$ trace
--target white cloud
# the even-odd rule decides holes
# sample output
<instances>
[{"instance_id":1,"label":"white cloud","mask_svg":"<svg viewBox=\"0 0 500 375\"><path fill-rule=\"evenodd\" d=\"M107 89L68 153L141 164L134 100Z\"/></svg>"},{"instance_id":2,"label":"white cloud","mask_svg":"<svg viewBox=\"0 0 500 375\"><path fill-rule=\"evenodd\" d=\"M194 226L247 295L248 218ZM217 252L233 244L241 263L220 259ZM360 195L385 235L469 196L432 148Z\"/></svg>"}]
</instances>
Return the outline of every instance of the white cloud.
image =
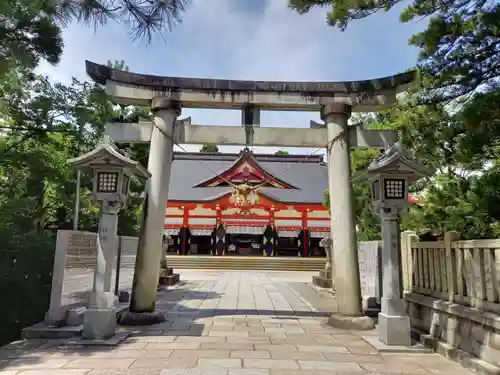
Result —
<instances>
[{"instance_id":1,"label":"white cloud","mask_svg":"<svg viewBox=\"0 0 500 375\"><path fill-rule=\"evenodd\" d=\"M417 30L415 25L401 26L397 19L398 12L378 15L352 25L344 32L325 26L325 9L315 10L306 15L301 16L287 8L287 0L252 0L257 11L249 12L243 5L236 7L234 0L196 0L187 10L184 23L176 27L169 36L169 43L155 42L149 45L139 42L132 42L128 36L126 27L112 23L95 33L84 26L75 24L66 29L64 34L65 52L61 62L56 68L43 63L40 70L56 80L67 81L73 76L85 80L84 59L102 63L111 60L125 60L131 70L151 74L237 79L266 80L317 80L334 81L371 78L393 74L412 66L415 62L416 52L407 46L407 38ZM294 112L262 112L261 125L276 126L307 127L311 119L319 121L319 114ZM239 125L241 117L239 111L185 110L182 116L192 116L194 124ZM275 152L277 148L255 148L256 152ZM300 149L288 149L293 153L309 153L314 150ZM239 149L235 147L220 147L224 151L234 152ZM194 152L199 146L186 146Z\"/></svg>"}]
</instances>

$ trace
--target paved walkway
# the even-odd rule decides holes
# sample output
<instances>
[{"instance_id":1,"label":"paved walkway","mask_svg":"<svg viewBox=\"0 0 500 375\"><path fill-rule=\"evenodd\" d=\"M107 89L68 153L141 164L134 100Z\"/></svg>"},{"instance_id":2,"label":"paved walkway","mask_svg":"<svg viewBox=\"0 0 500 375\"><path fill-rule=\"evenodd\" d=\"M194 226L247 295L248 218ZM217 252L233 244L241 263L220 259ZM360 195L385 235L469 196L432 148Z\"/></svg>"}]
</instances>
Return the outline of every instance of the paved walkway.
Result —
<instances>
[{"instance_id":1,"label":"paved walkway","mask_svg":"<svg viewBox=\"0 0 500 375\"><path fill-rule=\"evenodd\" d=\"M317 311L329 306L333 312L334 304L328 293L318 293L308 284L312 273L248 272L182 271L181 278L186 282L171 290L160 293L157 307L167 313L168 321L159 325L134 329L131 337L117 347L64 347L59 340L34 340L17 342L0 349L0 375L240 375L269 375L404 374L408 375L443 374L463 375L472 373L436 354L381 355L360 337L368 333L335 329L325 324L327 314Z\"/></svg>"}]
</instances>

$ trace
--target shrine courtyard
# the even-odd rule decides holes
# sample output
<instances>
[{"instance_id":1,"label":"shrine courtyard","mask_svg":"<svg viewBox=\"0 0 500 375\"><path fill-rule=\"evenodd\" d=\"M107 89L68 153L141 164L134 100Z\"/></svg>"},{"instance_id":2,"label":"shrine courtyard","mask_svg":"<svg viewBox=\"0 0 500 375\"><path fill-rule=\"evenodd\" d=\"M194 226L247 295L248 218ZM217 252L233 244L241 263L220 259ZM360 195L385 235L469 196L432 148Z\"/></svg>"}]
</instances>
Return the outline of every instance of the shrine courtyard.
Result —
<instances>
[{"instance_id":1,"label":"shrine courtyard","mask_svg":"<svg viewBox=\"0 0 500 375\"><path fill-rule=\"evenodd\" d=\"M121 332L129 330L132 334L117 346L79 346L65 344L64 340L47 340L35 339L13 343L0 349L0 375L206 375L324 375L347 374L444 374L463 375L472 373L438 354L381 354L363 339L362 335L375 335L377 331L366 332L335 329L326 324L328 312L333 312L335 308L334 296L328 292L316 290L310 283L313 272L204 271L198 270L184 270L181 275L184 282L158 294L157 308L164 311L168 318L166 323L140 328L119 328Z\"/></svg>"}]
</instances>

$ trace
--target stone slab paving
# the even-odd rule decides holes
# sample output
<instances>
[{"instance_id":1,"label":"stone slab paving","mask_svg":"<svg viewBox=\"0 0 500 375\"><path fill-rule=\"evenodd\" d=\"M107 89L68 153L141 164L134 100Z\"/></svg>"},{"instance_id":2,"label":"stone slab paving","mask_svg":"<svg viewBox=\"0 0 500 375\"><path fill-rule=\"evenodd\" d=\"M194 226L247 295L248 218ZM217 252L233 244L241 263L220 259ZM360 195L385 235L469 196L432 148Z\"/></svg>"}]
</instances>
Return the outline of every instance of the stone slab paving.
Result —
<instances>
[{"instance_id":1,"label":"stone slab paving","mask_svg":"<svg viewBox=\"0 0 500 375\"><path fill-rule=\"evenodd\" d=\"M336 329L326 325L327 315L317 309L335 303L332 298L313 289L309 284L311 274L305 273L202 271L182 272L181 278L184 282L172 289L159 293L157 306L167 314L168 321L154 326L137 328L120 328L121 332L129 329L131 336L117 347L67 347L59 340L34 340L15 342L0 349L0 375L303 375L368 374L442 375L446 374L465 375L471 372L437 354L401 354L381 355L360 337L368 333Z\"/></svg>"}]
</instances>

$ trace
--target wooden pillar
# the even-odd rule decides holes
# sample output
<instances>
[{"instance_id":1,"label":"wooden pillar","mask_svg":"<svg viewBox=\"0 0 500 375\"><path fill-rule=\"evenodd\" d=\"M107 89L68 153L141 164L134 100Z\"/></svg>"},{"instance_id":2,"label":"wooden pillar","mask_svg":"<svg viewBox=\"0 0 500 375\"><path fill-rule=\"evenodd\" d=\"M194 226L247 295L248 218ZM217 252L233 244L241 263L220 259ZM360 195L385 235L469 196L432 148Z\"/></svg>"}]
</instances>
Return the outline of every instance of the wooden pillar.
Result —
<instances>
[{"instance_id":1,"label":"wooden pillar","mask_svg":"<svg viewBox=\"0 0 500 375\"><path fill-rule=\"evenodd\" d=\"M299 235L301 245L300 248L300 255L306 258L309 254L310 240L308 228L307 223L307 211L305 210L303 211L302 212L302 229Z\"/></svg>"},{"instance_id":2,"label":"wooden pillar","mask_svg":"<svg viewBox=\"0 0 500 375\"><path fill-rule=\"evenodd\" d=\"M177 255L180 255L181 253L181 228L178 233L175 245L176 249Z\"/></svg>"},{"instance_id":3,"label":"wooden pillar","mask_svg":"<svg viewBox=\"0 0 500 375\"><path fill-rule=\"evenodd\" d=\"M188 242L188 228L184 227L182 228L181 229L179 234L180 242L180 247L179 252L181 255L185 255L187 254Z\"/></svg>"},{"instance_id":4,"label":"wooden pillar","mask_svg":"<svg viewBox=\"0 0 500 375\"><path fill-rule=\"evenodd\" d=\"M275 222L275 209L274 205L270 207L269 214L270 219L269 224L272 229L273 235L272 233L273 243L273 256L277 256L278 245L279 237L276 229Z\"/></svg>"},{"instance_id":5,"label":"wooden pillar","mask_svg":"<svg viewBox=\"0 0 500 375\"><path fill-rule=\"evenodd\" d=\"M308 257L310 254L310 249L311 245L310 238L310 233L308 229L307 229L305 230L304 231L304 243L305 241L304 250L304 256Z\"/></svg>"},{"instance_id":6,"label":"wooden pillar","mask_svg":"<svg viewBox=\"0 0 500 375\"><path fill-rule=\"evenodd\" d=\"M222 255L222 251L218 252L220 251L222 246L220 242L223 241L221 237L222 232L221 230L221 226L223 230L222 221L222 212L221 208L219 204L217 204L216 207L216 225L214 229L213 236L213 240L212 255L216 256L218 255ZM224 244L225 246L225 230L224 232Z\"/></svg>"},{"instance_id":7,"label":"wooden pillar","mask_svg":"<svg viewBox=\"0 0 500 375\"><path fill-rule=\"evenodd\" d=\"M215 242L216 240L215 247L215 255L221 256L226 254L226 245L227 247L226 240L226 231L223 225L219 224L217 228Z\"/></svg>"},{"instance_id":8,"label":"wooden pillar","mask_svg":"<svg viewBox=\"0 0 500 375\"><path fill-rule=\"evenodd\" d=\"M182 226L179 232L179 241L178 254L183 255L187 255L188 253L188 244L189 238L188 238L189 216L189 208L186 206L180 206L183 211L183 221Z\"/></svg>"},{"instance_id":9,"label":"wooden pillar","mask_svg":"<svg viewBox=\"0 0 500 375\"><path fill-rule=\"evenodd\" d=\"M222 213L221 208L217 203L216 208L216 226L217 226L222 223Z\"/></svg>"},{"instance_id":10,"label":"wooden pillar","mask_svg":"<svg viewBox=\"0 0 500 375\"><path fill-rule=\"evenodd\" d=\"M188 207L184 206L182 206L183 210L183 227L187 228L188 226L189 228L189 211Z\"/></svg>"},{"instance_id":11,"label":"wooden pillar","mask_svg":"<svg viewBox=\"0 0 500 375\"><path fill-rule=\"evenodd\" d=\"M263 255L266 256L273 256L274 254L274 231L270 225L268 225L265 230L263 234Z\"/></svg>"},{"instance_id":12,"label":"wooden pillar","mask_svg":"<svg viewBox=\"0 0 500 375\"><path fill-rule=\"evenodd\" d=\"M217 240L217 236L216 236L218 224L217 223L213 230L211 236L211 255L215 256L217 252L217 246L216 248Z\"/></svg>"},{"instance_id":13,"label":"wooden pillar","mask_svg":"<svg viewBox=\"0 0 500 375\"><path fill-rule=\"evenodd\" d=\"M274 256L276 256L278 255L279 243L279 235L277 230L275 226L273 224L274 240Z\"/></svg>"},{"instance_id":14,"label":"wooden pillar","mask_svg":"<svg viewBox=\"0 0 500 375\"><path fill-rule=\"evenodd\" d=\"M306 257L309 256L310 240L310 235L308 230L306 229L302 229L299 233L298 239L297 244L298 242L298 256Z\"/></svg>"}]
</instances>

